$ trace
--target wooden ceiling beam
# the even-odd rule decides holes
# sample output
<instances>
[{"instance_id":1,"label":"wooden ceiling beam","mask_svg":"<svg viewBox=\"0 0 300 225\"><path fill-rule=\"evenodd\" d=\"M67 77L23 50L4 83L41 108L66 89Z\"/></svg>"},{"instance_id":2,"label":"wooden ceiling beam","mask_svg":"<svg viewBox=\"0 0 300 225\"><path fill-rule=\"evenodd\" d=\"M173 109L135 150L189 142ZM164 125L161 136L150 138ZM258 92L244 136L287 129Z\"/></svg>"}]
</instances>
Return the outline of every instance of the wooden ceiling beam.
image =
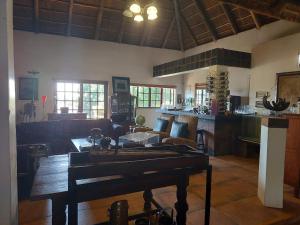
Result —
<instances>
[{"instance_id":1,"label":"wooden ceiling beam","mask_svg":"<svg viewBox=\"0 0 300 225\"><path fill-rule=\"evenodd\" d=\"M288 15L283 14L285 13L281 13L283 8L287 5L292 5L296 8L300 6L300 2L299 1L289 0L281 0L278 4L278 6L275 6L271 7L265 4L261 1L247 0L217 0L220 2L233 5L247 10L252 11L257 14L258 14L274 18L279 19L287 20L292 22L296 22L300 23L300 15L299 13L294 15L295 16ZM278 8L282 8L279 11Z\"/></svg>"},{"instance_id":2,"label":"wooden ceiling beam","mask_svg":"<svg viewBox=\"0 0 300 225\"><path fill-rule=\"evenodd\" d=\"M67 36L70 36L71 34L72 20L73 12L74 0L70 0L68 14L68 19L67 32Z\"/></svg>"},{"instance_id":3,"label":"wooden ceiling beam","mask_svg":"<svg viewBox=\"0 0 300 225\"><path fill-rule=\"evenodd\" d=\"M148 36L149 30L149 24L150 26L149 22L144 21L144 27L142 37L140 41L140 46L144 46Z\"/></svg>"},{"instance_id":4,"label":"wooden ceiling beam","mask_svg":"<svg viewBox=\"0 0 300 225\"><path fill-rule=\"evenodd\" d=\"M40 25L39 16L39 7L40 9L39 4L39 0L34 0L34 28L36 33L39 33L39 23Z\"/></svg>"},{"instance_id":5,"label":"wooden ceiling beam","mask_svg":"<svg viewBox=\"0 0 300 225\"><path fill-rule=\"evenodd\" d=\"M191 28L188 23L184 16L185 15L180 14L182 21L185 26L189 32L189 33L192 38L194 42L198 47L199 43L196 37L196 36Z\"/></svg>"},{"instance_id":6,"label":"wooden ceiling beam","mask_svg":"<svg viewBox=\"0 0 300 225\"><path fill-rule=\"evenodd\" d=\"M125 18L126 17L122 16L122 20L120 28L120 32L118 36L118 42L121 43L123 38L125 26L126 20L125 22Z\"/></svg>"},{"instance_id":7,"label":"wooden ceiling beam","mask_svg":"<svg viewBox=\"0 0 300 225\"><path fill-rule=\"evenodd\" d=\"M96 25L95 31L95 35L94 39L97 40L99 39L100 33L100 27L102 23L103 14L104 10L103 11L104 5L104 0L99 0L101 1L100 4L97 16Z\"/></svg>"},{"instance_id":8,"label":"wooden ceiling beam","mask_svg":"<svg viewBox=\"0 0 300 225\"><path fill-rule=\"evenodd\" d=\"M181 22L180 15L178 0L173 0L175 16L176 23L177 25L177 29L178 39L180 46L180 50L183 51L184 51L183 37L182 32Z\"/></svg>"},{"instance_id":9,"label":"wooden ceiling beam","mask_svg":"<svg viewBox=\"0 0 300 225\"><path fill-rule=\"evenodd\" d=\"M173 17L168 27L168 29L164 37L163 44L162 42L161 48L165 48L170 35L172 30L173 30L173 29L175 22L175 17Z\"/></svg>"},{"instance_id":10,"label":"wooden ceiling beam","mask_svg":"<svg viewBox=\"0 0 300 225\"><path fill-rule=\"evenodd\" d=\"M257 15L252 11L250 11L251 16L254 23L256 27L256 29L260 29L261 28L261 24L259 19Z\"/></svg>"},{"instance_id":11,"label":"wooden ceiling beam","mask_svg":"<svg viewBox=\"0 0 300 225\"><path fill-rule=\"evenodd\" d=\"M237 24L233 17L232 12L231 14L230 10L226 4L222 3L220 3L220 5L222 9L224 12L224 13L232 28L232 32L233 30L234 34L237 34L239 31Z\"/></svg>"},{"instance_id":12,"label":"wooden ceiling beam","mask_svg":"<svg viewBox=\"0 0 300 225\"><path fill-rule=\"evenodd\" d=\"M194 0L204 22L211 35L213 40L216 41L218 38L217 33L211 22L207 13L202 3L202 0Z\"/></svg>"}]
</instances>

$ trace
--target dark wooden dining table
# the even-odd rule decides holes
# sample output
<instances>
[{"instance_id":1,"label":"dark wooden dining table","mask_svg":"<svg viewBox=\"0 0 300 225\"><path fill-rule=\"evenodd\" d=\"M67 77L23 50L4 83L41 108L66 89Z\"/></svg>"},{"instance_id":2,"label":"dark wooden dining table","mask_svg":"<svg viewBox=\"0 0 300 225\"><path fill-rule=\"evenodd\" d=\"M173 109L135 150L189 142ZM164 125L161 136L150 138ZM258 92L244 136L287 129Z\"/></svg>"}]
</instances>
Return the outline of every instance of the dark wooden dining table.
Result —
<instances>
[{"instance_id":1,"label":"dark wooden dining table","mask_svg":"<svg viewBox=\"0 0 300 225\"><path fill-rule=\"evenodd\" d=\"M68 179L69 155L56 155L40 159L40 166L36 173L31 193L31 200L43 200L50 199L52 202L52 225L66 225L66 208L68 204ZM177 185L177 202L175 205L177 212L177 225L185 225L186 215L188 208L186 199L187 195L188 178L190 174L184 174L187 176L182 178L187 180L184 184ZM206 190L205 213L205 225L209 225L210 209L211 181L212 168L209 164L207 159L205 159L202 169L207 171L206 182ZM158 184L155 188L169 186L177 183L171 184L166 178L166 183L162 182ZM111 192L107 192L102 197L104 198L113 196L118 194ZM149 195L149 190L145 190L144 195L145 196Z\"/></svg>"}]
</instances>

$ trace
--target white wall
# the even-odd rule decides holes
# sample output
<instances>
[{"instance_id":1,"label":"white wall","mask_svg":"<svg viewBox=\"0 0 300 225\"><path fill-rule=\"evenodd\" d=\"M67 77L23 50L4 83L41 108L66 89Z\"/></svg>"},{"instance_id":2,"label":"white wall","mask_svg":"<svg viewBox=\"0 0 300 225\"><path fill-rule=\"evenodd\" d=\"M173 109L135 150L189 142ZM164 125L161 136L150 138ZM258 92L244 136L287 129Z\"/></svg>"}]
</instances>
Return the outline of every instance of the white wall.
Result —
<instances>
[{"instance_id":1,"label":"white wall","mask_svg":"<svg viewBox=\"0 0 300 225\"><path fill-rule=\"evenodd\" d=\"M231 95L235 95L240 96L247 97L249 96L250 76L250 69L231 67L222 66L222 70L224 71L228 71L229 73L229 88ZM209 68L202 68L202 69L194 71L194 72L187 74L184 75L184 94L186 98L195 97L195 84L198 83L206 83L206 79L209 72Z\"/></svg>"},{"instance_id":2,"label":"white wall","mask_svg":"<svg viewBox=\"0 0 300 225\"><path fill-rule=\"evenodd\" d=\"M274 94L276 90L275 83L275 74L280 72L297 70L296 64L297 54L300 49L299 35L300 29L300 24L283 21L278 21L262 27L260 30L254 29L237 34L223 39L190 49L185 52L185 57L216 48L221 48L254 53L252 54L253 68L250 70L248 69L228 67L231 94L234 95L247 96L250 92L250 103L255 106L255 98L254 100L255 91L265 90L270 91ZM204 70L197 71L184 75L184 81L185 93L190 93L191 85L194 86L196 82L201 83L205 82L206 73L208 72Z\"/></svg>"},{"instance_id":3,"label":"white wall","mask_svg":"<svg viewBox=\"0 0 300 225\"><path fill-rule=\"evenodd\" d=\"M298 55L300 48L300 33L292 35L286 37L275 40L256 46L253 50L253 67L251 71L250 94L250 104L255 106L255 91L268 91L271 93L271 97L275 99L276 93L276 73L285 72L297 71L299 69L297 65Z\"/></svg>"},{"instance_id":4,"label":"white wall","mask_svg":"<svg viewBox=\"0 0 300 225\"><path fill-rule=\"evenodd\" d=\"M0 3L0 78L0 101L1 105L0 110L0 141L1 145L0 152L0 191L1 195L0 208L0 224L11 225L18 225L18 210L17 187L16 149L15 115L15 98L14 75L13 43L13 30L12 14L13 10L12 5L12 1L6 0L1 0Z\"/></svg>"},{"instance_id":5,"label":"white wall","mask_svg":"<svg viewBox=\"0 0 300 225\"><path fill-rule=\"evenodd\" d=\"M146 84L159 84L176 85L178 88L177 92L181 93L182 80L181 76L168 78L152 78L152 66L177 59L183 57L183 53L179 51L158 49L105 42L52 35L31 33L29 32L15 31L15 69L17 77L25 76L27 71L34 70L40 72L39 78L39 96L48 95L46 110L48 112L53 112L54 106L54 79L75 79L96 80L111 81L111 76L121 76L130 77L131 82ZM148 119L146 123L150 126L156 116L154 109L141 109L137 113L146 115ZM19 110L23 108L24 101L17 101L17 109ZM38 104L38 119L41 119L41 103Z\"/></svg>"}]
</instances>

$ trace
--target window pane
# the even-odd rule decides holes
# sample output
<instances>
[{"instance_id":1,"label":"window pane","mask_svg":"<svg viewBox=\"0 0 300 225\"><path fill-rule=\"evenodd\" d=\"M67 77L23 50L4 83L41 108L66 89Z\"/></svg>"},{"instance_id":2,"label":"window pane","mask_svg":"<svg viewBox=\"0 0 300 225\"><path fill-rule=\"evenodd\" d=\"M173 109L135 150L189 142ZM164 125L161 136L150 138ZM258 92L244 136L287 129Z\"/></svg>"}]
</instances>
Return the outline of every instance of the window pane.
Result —
<instances>
[{"instance_id":1,"label":"window pane","mask_svg":"<svg viewBox=\"0 0 300 225\"><path fill-rule=\"evenodd\" d=\"M88 93L84 93L83 96L83 101L90 101L90 95Z\"/></svg>"},{"instance_id":2,"label":"window pane","mask_svg":"<svg viewBox=\"0 0 300 225\"><path fill-rule=\"evenodd\" d=\"M98 118L104 118L104 110L98 110Z\"/></svg>"},{"instance_id":3,"label":"window pane","mask_svg":"<svg viewBox=\"0 0 300 225\"><path fill-rule=\"evenodd\" d=\"M97 92L97 84L90 84L91 92Z\"/></svg>"},{"instance_id":4,"label":"window pane","mask_svg":"<svg viewBox=\"0 0 300 225\"><path fill-rule=\"evenodd\" d=\"M92 102L90 103L91 105L91 109L97 109L97 102Z\"/></svg>"},{"instance_id":5,"label":"window pane","mask_svg":"<svg viewBox=\"0 0 300 225\"><path fill-rule=\"evenodd\" d=\"M90 97L91 95L91 101L97 101L97 93L91 93Z\"/></svg>"},{"instance_id":6,"label":"window pane","mask_svg":"<svg viewBox=\"0 0 300 225\"><path fill-rule=\"evenodd\" d=\"M79 102L78 101L74 101L73 104L73 112L77 112L78 112L79 104ZM74 110L75 110L76 111L74 111Z\"/></svg>"},{"instance_id":7,"label":"window pane","mask_svg":"<svg viewBox=\"0 0 300 225\"><path fill-rule=\"evenodd\" d=\"M90 109L90 102L88 102L84 101L83 104L83 109Z\"/></svg>"},{"instance_id":8,"label":"window pane","mask_svg":"<svg viewBox=\"0 0 300 225\"><path fill-rule=\"evenodd\" d=\"M80 95L80 93L73 93L73 101L79 101Z\"/></svg>"},{"instance_id":9,"label":"window pane","mask_svg":"<svg viewBox=\"0 0 300 225\"><path fill-rule=\"evenodd\" d=\"M98 84L98 92L104 92L104 85L102 84Z\"/></svg>"},{"instance_id":10,"label":"window pane","mask_svg":"<svg viewBox=\"0 0 300 225\"><path fill-rule=\"evenodd\" d=\"M90 84L83 84L83 92L90 92L91 88L90 90Z\"/></svg>"},{"instance_id":11,"label":"window pane","mask_svg":"<svg viewBox=\"0 0 300 225\"><path fill-rule=\"evenodd\" d=\"M57 100L64 100L64 92L57 92Z\"/></svg>"},{"instance_id":12,"label":"window pane","mask_svg":"<svg viewBox=\"0 0 300 225\"><path fill-rule=\"evenodd\" d=\"M73 107L72 101L67 101L64 103L66 104L64 105L70 109L74 108Z\"/></svg>"},{"instance_id":13,"label":"window pane","mask_svg":"<svg viewBox=\"0 0 300 225\"><path fill-rule=\"evenodd\" d=\"M60 112L60 108L65 106L64 103L64 101L57 101L57 112Z\"/></svg>"},{"instance_id":14,"label":"window pane","mask_svg":"<svg viewBox=\"0 0 300 225\"><path fill-rule=\"evenodd\" d=\"M104 109L104 102L98 102L98 109Z\"/></svg>"},{"instance_id":15,"label":"window pane","mask_svg":"<svg viewBox=\"0 0 300 225\"><path fill-rule=\"evenodd\" d=\"M80 84L78 83L73 83L73 91L76 92L80 92Z\"/></svg>"},{"instance_id":16,"label":"window pane","mask_svg":"<svg viewBox=\"0 0 300 225\"><path fill-rule=\"evenodd\" d=\"M57 91L64 91L64 83L58 82L57 85Z\"/></svg>"},{"instance_id":17,"label":"window pane","mask_svg":"<svg viewBox=\"0 0 300 225\"><path fill-rule=\"evenodd\" d=\"M65 91L68 91L72 92L72 88L73 84L71 83L65 83Z\"/></svg>"},{"instance_id":18,"label":"window pane","mask_svg":"<svg viewBox=\"0 0 300 225\"><path fill-rule=\"evenodd\" d=\"M65 92L65 100L72 100L72 92Z\"/></svg>"},{"instance_id":19,"label":"window pane","mask_svg":"<svg viewBox=\"0 0 300 225\"><path fill-rule=\"evenodd\" d=\"M104 102L104 93L98 93L98 101L100 101Z\"/></svg>"}]
</instances>

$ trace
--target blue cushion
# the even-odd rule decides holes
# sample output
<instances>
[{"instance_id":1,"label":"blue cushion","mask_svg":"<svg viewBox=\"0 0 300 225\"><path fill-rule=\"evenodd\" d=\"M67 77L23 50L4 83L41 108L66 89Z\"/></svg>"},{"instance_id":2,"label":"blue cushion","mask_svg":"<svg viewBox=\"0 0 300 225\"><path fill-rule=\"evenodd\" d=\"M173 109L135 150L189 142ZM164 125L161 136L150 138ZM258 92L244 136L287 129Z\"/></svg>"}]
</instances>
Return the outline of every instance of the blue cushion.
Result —
<instances>
[{"instance_id":1,"label":"blue cushion","mask_svg":"<svg viewBox=\"0 0 300 225\"><path fill-rule=\"evenodd\" d=\"M185 138L188 136L188 125L187 123L174 121L172 125L171 132L170 131L170 136L176 138L178 137Z\"/></svg>"},{"instance_id":2,"label":"blue cushion","mask_svg":"<svg viewBox=\"0 0 300 225\"><path fill-rule=\"evenodd\" d=\"M158 132L162 132L166 131L169 121L164 119L158 118L155 123L153 130L154 131Z\"/></svg>"}]
</instances>

